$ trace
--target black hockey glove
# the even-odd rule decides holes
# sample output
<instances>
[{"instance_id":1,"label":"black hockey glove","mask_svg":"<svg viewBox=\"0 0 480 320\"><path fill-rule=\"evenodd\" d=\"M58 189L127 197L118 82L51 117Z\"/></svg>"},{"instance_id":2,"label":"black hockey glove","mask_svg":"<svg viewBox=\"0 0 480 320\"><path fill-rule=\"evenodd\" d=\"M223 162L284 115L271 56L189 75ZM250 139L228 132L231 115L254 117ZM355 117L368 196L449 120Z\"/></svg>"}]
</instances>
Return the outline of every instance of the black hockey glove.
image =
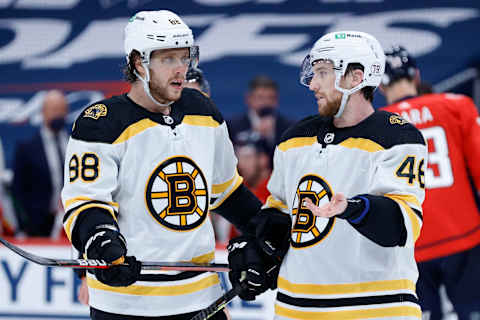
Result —
<instances>
[{"instance_id":1,"label":"black hockey glove","mask_svg":"<svg viewBox=\"0 0 480 320\"><path fill-rule=\"evenodd\" d=\"M272 208L263 209L250 221L250 225L255 227L256 240L258 245L266 256L264 260L267 270L272 270L267 273L267 281L270 289L277 289L277 279L281 264L290 246L290 238L292 221L290 216ZM271 268L276 265L276 268Z\"/></svg>"},{"instance_id":2,"label":"black hockey glove","mask_svg":"<svg viewBox=\"0 0 480 320\"><path fill-rule=\"evenodd\" d=\"M126 257L127 252L125 239L114 225L103 225L96 228L94 233L90 236L85 245L85 251L87 259L99 259L104 260L109 263L119 264L118 265L107 269L95 269L96 278L104 284L115 287L124 286L129 286L138 280L141 269L141 263L136 260L133 256Z\"/></svg>"},{"instance_id":3,"label":"black hockey glove","mask_svg":"<svg viewBox=\"0 0 480 320\"><path fill-rule=\"evenodd\" d=\"M231 269L229 273L229 278L233 286L241 286L243 289L239 295L241 299L250 301L255 299L256 296L266 291L269 287L266 271L266 266L263 260L261 250L256 243L255 239L251 237L241 236L230 240L227 248L229 253L228 258L229 265Z\"/></svg>"},{"instance_id":4,"label":"black hockey glove","mask_svg":"<svg viewBox=\"0 0 480 320\"><path fill-rule=\"evenodd\" d=\"M251 219L250 224L255 227L255 236L260 247L266 254L278 262L281 263L290 246L290 238L292 221L290 216L272 208L262 209L256 216Z\"/></svg>"}]
</instances>

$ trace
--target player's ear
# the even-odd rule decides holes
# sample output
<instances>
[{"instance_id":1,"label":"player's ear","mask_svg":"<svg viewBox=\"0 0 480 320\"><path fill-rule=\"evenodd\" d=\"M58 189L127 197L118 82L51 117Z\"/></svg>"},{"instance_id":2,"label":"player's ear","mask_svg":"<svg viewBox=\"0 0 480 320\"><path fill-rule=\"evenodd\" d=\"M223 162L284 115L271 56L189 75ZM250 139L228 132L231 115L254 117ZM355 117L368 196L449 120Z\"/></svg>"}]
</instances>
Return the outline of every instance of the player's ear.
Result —
<instances>
[{"instance_id":1,"label":"player's ear","mask_svg":"<svg viewBox=\"0 0 480 320\"><path fill-rule=\"evenodd\" d=\"M363 77L364 73L361 69L355 69L351 72L352 74L352 87L354 87L358 85L363 81Z\"/></svg>"},{"instance_id":2,"label":"player's ear","mask_svg":"<svg viewBox=\"0 0 480 320\"><path fill-rule=\"evenodd\" d=\"M142 64L141 61L141 59L138 55L135 59L134 65L136 70L140 75L143 78L145 78L145 73L146 75L145 69Z\"/></svg>"}]
</instances>

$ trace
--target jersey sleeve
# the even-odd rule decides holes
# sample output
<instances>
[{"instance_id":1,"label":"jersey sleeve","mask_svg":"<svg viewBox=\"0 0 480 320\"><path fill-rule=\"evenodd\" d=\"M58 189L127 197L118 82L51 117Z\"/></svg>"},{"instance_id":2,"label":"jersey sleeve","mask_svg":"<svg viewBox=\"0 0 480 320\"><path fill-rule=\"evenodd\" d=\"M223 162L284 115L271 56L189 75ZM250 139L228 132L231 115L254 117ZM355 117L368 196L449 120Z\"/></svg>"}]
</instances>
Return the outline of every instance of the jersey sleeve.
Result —
<instances>
[{"instance_id":1,"label":"jersey sleeve","mask_svg":"<svg viewBox=\"0 0 480 320\"><path fill-rule=\"evenodd\" d=\"M237 170L237 159L235 155L232 143L229 137L227 127L225 121L224 121L216 128L215 139L214 171L212 186L212 193L210 209L214 210L220 206L242 183L243 179L239 174Z\"/></svg>"},{"instance_id":2,"label":"jersey sleeve","mask_svg":"<svg viewBox=\"0 0 480 320\"><path fill-rule=\"evenodd\" d=\"M273 166L273 170L267 186L270 193L270 195L267 199L263 207L265 209L269 208L273 208L278 210L284 213L289 214L287 203L285 184L284 176L285 170L284 166L285 164L283 159L284 155L282 151L277 147L274 153Z\"/></svg>"},{"instance_id":3,"label":"jersey sleeve","mask_svg":"<svg viewBox=\"0 0 480 320\"><path fill-rule=\"evenodd\" d=\"M463 142L463 153L466 158L469 172L478 191L480 188L480 162L477 160L480 159L480 119L477 108L471 99L465 96L461 96L462 98L457 100L459 105L455 108L459 112L461 121L460 120Z\"/></svg>"},{"instance_id":4,"label":"jersey sleeve","mask_svg":"<svg viewBox=\"0 0 480 320\"><path fill-rule=\"evenodd\" d=\"M399 144L379 152L375 164L375 172L370 183L369 194L386 197L395 201L400 208L407 233L405 246L409 247L413 247L419 236L423 220L422 215L422 204L424 200L425 192L425 172L427 165L427 149L424 143L407 143Z\"/></svg>"},{"instance_id":5,"label":"jersey sleeve","mask_svg":"<svg viewBox=\"0 0 480 320\"><path fill-rule=\"evenodd\" d=\"M79 236L73 234L77 223L93 213L105 213L108 217L101 222L113 220L116 224L119 209L119 205L112 200L112 194L117 187L118 183L117 179L119 167L119 157L114 144L96 141L87 141L82 139L82 135L77 132L88 131L90 134L99 128L92 127L89 131L88 124L84 124L87 120L77 120L74 132L67 145L66 156L65 172L64 176L65 180L64 187L62 191L62 200L66 213L64 217L64 229L70 241L78 248L78 243L73 239Z\"/></svg>"}]
</instances>

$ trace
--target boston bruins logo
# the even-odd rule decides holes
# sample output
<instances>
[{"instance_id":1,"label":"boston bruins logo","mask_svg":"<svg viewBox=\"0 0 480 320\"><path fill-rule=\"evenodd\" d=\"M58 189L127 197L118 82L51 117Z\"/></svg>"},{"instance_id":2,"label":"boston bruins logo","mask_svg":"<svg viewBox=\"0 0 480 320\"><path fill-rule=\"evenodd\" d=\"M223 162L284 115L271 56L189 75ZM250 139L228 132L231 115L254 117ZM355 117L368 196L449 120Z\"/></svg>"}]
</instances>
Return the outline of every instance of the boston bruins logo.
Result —
<instances>
[{"instance_id":1,"label":"boston bruins logo","mask_svg":"<svg viewBox=\"0 0 480 320\"><path fill-rule=\"evenodd\" d=\"M148 210L153 217L162 225L167 228L178 231L186 231L191 230L199 226L204 222L207 215L208 205L208 193L206 180L201 170L191 159L182 156L170 158L163 162L155 169L151 175L146 188L146 202Z\"/></svg>"},{"instance_id":2,"label":"boston bruins logo","mask_svg":"<svg viewBox=\"0 0 480 320\"><path fill-rule=\"evenodd\" d=\"M318 176L310 174L303 177L299 182L293 204L293 209L292 211L294 224L291 235L291 243L293 248L303 248L311 246L322 240L329 232L332 228L334 223L334 218L327 219L314 216L309 209L302 205L305 198L310 198L314 204L318 206L328 202L332 195L331 189L327 182Z\"/></svg>"}]
</instances>

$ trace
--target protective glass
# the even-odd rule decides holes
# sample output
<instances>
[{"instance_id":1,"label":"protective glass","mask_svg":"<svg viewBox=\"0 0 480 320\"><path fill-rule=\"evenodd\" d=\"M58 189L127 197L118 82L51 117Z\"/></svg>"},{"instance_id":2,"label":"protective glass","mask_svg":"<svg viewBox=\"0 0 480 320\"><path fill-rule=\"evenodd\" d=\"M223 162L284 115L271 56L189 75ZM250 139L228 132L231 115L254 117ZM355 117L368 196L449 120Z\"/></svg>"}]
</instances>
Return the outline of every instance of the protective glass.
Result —
<instances>
[{"instance_id":1,"label":"protective glass","mask_svg":"<svg viewBox=\"0 0 480 320\"><path fill-rule=\"evenodd\" d=\"M199 61L199 46L195 45L195 46L190 47L190 61L189 68L195 67L195 69L198 65Z\"/></svg>"},{"instance_id":2,"label":"protective glass","mask_svg":"<svg viewBox=\"0 0 480 320\"><path fill-rule=\"evenodd\" d=\"M304 59L301 66L300 75L300 83L305 86L309 87L310 84L313 78L313 70L312 68L310 55L307 55Z\"/></svg>"}]
</instances>

